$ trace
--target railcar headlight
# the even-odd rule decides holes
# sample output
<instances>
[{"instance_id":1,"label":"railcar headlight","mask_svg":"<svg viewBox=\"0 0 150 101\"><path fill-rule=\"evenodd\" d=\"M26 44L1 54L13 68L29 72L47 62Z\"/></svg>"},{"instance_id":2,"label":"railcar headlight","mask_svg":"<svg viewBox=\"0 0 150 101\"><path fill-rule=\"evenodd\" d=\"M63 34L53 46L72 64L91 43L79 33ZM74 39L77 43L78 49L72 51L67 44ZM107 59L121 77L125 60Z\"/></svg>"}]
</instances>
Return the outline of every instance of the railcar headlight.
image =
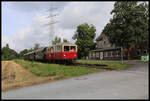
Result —
<instances>
[{"instance_id":1,"label":"railcar headlight","mask_svg":"<svg viewBox=\"0 0 150 101\"><path fill-rule=\"evenodd\" d=\"M64 56L66 56L65 53Z\"/></svg>"}]
</instances>

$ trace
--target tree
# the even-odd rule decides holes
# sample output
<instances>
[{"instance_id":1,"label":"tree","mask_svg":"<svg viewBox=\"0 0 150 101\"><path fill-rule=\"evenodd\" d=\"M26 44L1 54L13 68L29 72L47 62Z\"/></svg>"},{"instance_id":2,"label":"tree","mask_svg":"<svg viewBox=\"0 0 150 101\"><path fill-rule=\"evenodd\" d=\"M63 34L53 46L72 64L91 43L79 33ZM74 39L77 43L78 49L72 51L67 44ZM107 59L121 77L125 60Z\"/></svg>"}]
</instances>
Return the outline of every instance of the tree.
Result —
<instances>
[{"instance_id":1,"label":"tree","mask_svg":"<svg viewBox=\"0 0 150 101\"><path fill-rule=\"evenodd\" d=\"M2 54L2 60L9 60L13 59L18 58L18 54L15 50L11 49L10 49L8 44L6 44L6 46L2 48L1 52Z\"/></svg>"},{"instance_id":2,"label":"tree","mask_svg":"<svg viewBox=\"0 0 150 101\"><path fill-rule=\"evenodd\" d=\"M28 51L29 50L25 49L21 51L20 50L19 57L19 58L23 58L24 54L28 53Z\"/></svg>"},{"instance_id":3,"label":"tree","mask_svg":"<svg viewBox=\"0 0 150 101\"><path fill-rule=\"evenodd\" d=\"M7 44L6 43L6 48L9 49L9 45Z\"/></svg>"},{"instance_id":4,"label":"tree","mask_svg":"<svg viewBox=\"0 0 150 101\"><path fill-rule=\"evenodd\" d=\"M77 25L77 29L76 32L72 38L73 39L77 41L75 43L78 47L78 58L86 57L88 54L89 50L93 49L95 46L94 40L96 33L96 28L92 25L88 25L87 23L83 23L85 24L82 24L78 26Z\"/></svg>"},{"instance_id":5,"label":"tree","mask_svg":"<svg viewBox=\"0 0 150 101\"><path fill-rule=\"evenodd\" d=\"M56 43L60 43L61 42L61 38L60 38L56 36L55 38L56 39L52 41L52 45L56 45Z\"/></svg>"},{"instance_id":6,"label":"tree","mask_svg":"<svg viewBox=\"0 0 150 101\"><path fill-rule=\"evenodd\" d=\"M148 5L145 3L140 3L139 5L137 1L133 1L131 2L115 2L114 7L114 8L111 13L112 15L113 13L113 17L108 24L107 24L102 32L103 33L108 37L110 42L115 45L118 46L129 49L131 45L135 45L135 47L139 47L148 46L148 11Z\"/></svg>"},{"instance_id":7,"label":"tree","mask_svg":"<svg viewBox=\"0 0 150 101\"><path fill-rule=\"evenodd\" d=\"M30 52L35 51L33 50L35 49L31 48L27 50L29 51L27 52Z\"/></svg>"},{"instance_id":8,"label":"tree","mask_svg":"<svg viewBox=\"0 0 150 101\"><path fill-rule=\"evenodd\" d=\"M40 49L40 44L36 43L34 45L34 50Z\"/></svg>"}]
</instances>

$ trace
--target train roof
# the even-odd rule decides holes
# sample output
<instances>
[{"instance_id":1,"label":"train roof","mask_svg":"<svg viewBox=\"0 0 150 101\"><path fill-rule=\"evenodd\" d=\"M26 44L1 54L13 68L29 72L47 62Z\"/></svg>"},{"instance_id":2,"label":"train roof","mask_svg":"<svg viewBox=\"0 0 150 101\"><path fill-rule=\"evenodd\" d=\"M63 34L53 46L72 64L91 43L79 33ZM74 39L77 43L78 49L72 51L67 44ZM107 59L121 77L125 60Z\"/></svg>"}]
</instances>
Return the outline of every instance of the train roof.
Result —
<instances>
[{"instance_id":1,"label":"train roof","mask_svg":"<svg viewBox=\"0 0 150 101\"><path fill-rule=\"evenodd\" d=\"M33 54L35 52L33 51L31 52L29 52L23 55Z\"/></svg>"},{"instance_id":2,"label":"train roof","mask_svg":"<svg viewBox=\"0 0 150 101\"><path fill-rule=\"evenodd\" d=\"M27 55L32 54L36 52L40 52L44 50L44 49L48 47L43 47L45 48L40 49L30 52L29 52L23 55Z\"/></svg>"},{"instance_id":3,"label":"train roof","mask_svg":"<svg viewBox=\"0 0 150 101\"><path fill-rule=\"evenodd\" d=\"M42 49L35 50L34 52L40 52L44 50L46 48L42 48Z\"/></svg>"},{"instance_id":4,"label":"train roof","mask_svg":"<svg viewBox=\"0 0 150 101\"><path fill-rule=\"evenodd\" d=\"M54 46L58 45L71 46L76 46L76 44L68 43L70 42L63 42L61 43L57 43L56 45L52 45Z\"/></svg>"}]
</instances>

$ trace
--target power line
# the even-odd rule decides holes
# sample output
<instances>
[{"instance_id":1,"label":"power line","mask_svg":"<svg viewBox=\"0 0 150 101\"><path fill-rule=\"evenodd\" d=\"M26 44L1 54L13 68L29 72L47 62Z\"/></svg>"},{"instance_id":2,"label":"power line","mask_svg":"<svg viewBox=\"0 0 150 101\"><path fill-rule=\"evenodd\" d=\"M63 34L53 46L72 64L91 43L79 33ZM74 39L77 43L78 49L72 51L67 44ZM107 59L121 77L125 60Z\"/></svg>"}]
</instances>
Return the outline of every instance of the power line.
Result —
<instances>
[{"instance_id":1,"label":"power line","mask_svg":"<svg viewBox=\"0 0 150 101\"><path fill-rule=\"evenodd\" d=\"M49 38L50 36L49 40L50 38L49 42L50 40L49 45L51 45L51 38L53 41L53 36L55 35L54 24L58 23L59 22L54 20L54 18L59 14L54 14L54 11L58 9L58 7L54 7L54 5L52 3L50 7L47 11L50 12L50 15L45 18L50 18L50 22L47 24L45 24L50 26L50 34Z\"/></svg>"}]
</instances>

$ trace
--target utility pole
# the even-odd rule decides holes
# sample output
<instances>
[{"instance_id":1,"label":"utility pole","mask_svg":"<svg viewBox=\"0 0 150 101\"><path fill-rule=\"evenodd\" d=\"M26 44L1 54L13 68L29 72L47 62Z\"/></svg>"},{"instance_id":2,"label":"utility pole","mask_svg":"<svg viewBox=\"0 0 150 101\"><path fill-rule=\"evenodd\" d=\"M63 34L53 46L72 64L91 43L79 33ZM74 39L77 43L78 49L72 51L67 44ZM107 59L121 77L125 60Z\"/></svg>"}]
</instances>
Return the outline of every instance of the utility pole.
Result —
<instances>
[{"instance_id":1,"label":"utility pole","mask_svg":"<svg viewBox=\"0 0 150 101\"><path fill-rule=\"evenodd\" d=\"M123 65L123 49L121 45L121 59Z\"/></svg>"},{"instance_id":2,"label":"utility pole","mask_svg":"<svg viewBox=\"0 0 150 101\"><path fill-rule=\"evenodd\" d=\"M46 25L50 25L50 37L49 35L50 39L49 37L50 40L49 45L51 45L51 38L53 40L55 34L54 25L55 24L59 21L55 21L54 18L59 14L54 14L54 12L57 8L56 6L55 8L52 2L51 5L49 9L47 10L51 13L50 14L47 18L50 18L50 22Z\"/></svg>"}]
</instances>

